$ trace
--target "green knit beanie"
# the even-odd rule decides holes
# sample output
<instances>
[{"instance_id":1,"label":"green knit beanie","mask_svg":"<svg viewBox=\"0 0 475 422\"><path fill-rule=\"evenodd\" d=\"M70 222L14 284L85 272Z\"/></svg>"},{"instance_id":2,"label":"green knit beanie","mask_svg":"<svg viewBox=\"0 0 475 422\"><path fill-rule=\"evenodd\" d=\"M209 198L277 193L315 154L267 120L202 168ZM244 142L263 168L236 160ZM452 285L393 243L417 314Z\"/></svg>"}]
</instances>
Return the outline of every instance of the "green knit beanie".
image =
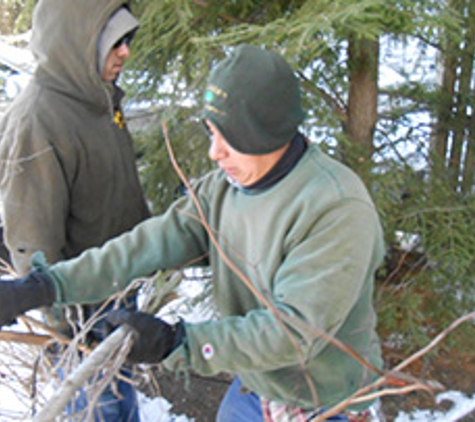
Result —
<instances>
[{"instance_id":1,"label":"green knit beanie","mask_svg":"<svg viewBox=\"0 0 475 422\"><path fill-rule=\"evenodd\" d=\"M277 53L248 45L241 45L235 49L229 57L220 62L210 75L204 95L204 106L202 117L211 121L219 130L229 144L236 150L244 154L261 155L272 152L283 146L294 137L304 116L301 106L299 83L292 69L286 61Z\"/></svg>"}]
</instances>

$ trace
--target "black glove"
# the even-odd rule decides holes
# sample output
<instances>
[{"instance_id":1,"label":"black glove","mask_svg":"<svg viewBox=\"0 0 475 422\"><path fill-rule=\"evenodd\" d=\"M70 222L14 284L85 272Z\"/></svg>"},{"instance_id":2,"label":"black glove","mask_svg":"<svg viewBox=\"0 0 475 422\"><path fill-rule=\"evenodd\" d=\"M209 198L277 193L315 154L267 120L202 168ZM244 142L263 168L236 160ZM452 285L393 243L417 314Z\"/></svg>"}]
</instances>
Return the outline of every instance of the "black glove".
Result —
<instances>
[{"instance_id":1,"label":"black glove","mask_svg":"<svg viewBox=\"0 0 475 422\"><path fill-rule=\"evenodd\" d=\"M55 288L53 283L49 277L44 273L39 272L35 270L22 278L11 280L0 280L0 326L7 325L14 323L17 316L29 310L44 306L51 306L56 298Z\"/></svg>"},{"instance_id":2,"label":"black glove","mask_svg":"<svg viewBox=\"0 0 475 422\"><path fill-rule=\"evenodd\" d=\"M132 312L121 309L109 313L106 318L108 322L114 326L118 326L124 324L133 329L134 337L134 343L127 357L128 363L159 363L164 359L183 342L185 334L184 325L182 321L174 325L168 324L162 320L144 312Z\"/></svg>"}]
</instances>

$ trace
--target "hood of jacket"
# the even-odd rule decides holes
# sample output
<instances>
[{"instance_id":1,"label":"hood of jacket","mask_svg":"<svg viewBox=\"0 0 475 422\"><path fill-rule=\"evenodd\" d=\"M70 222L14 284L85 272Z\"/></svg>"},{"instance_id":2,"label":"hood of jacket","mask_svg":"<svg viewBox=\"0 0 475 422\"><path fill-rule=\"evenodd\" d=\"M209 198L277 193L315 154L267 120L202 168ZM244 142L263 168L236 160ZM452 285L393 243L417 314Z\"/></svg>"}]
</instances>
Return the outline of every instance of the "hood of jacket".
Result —
<instances>
[{"instance_id":1,"label":"hood of jacket","mask_svg":"<svg viewBox=\"0 0 475 422\"><path fill-rule=\"evenodd\" d=\"M37 68L35 72L35 79L39 85L55 90L83 102L89 103L91 107L100 109L111 108L111 97L108 93L112 89L112 84L103 82L100 76L98 68L98 44L101 33L110 16L118 9L123 6L128 6L128 2L123 0L40 0L34 11L31 49L37 61Z\"/></svg>"}]
</instances>

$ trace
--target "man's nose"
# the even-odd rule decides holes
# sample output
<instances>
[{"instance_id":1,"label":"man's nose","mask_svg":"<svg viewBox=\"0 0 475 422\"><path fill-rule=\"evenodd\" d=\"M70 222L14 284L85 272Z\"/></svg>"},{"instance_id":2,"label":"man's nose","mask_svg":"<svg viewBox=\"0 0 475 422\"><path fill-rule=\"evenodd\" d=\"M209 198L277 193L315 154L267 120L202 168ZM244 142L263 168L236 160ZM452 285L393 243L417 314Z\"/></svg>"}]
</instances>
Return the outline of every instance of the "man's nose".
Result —
<instances>
[{"instance_id":1,"label":"man's nose","mask_svg":"<svg viewBox=\"0 0 475 422\"><path fill-rule=\"evenodd\" d=\"M116 52L117 56L118 56L122 58L126 58L130 56L130 49L128 45L124 42L117 48Z\"/></svg>"},{"instance_id":2,"label":"man's nose","mask_svg":"<svg viewBox=\"0 0 475 422\"><path fill-rule=\"evenodd\" d=\"M211 140L209 149L208 154L209 158L213 161L218 161L218 160L223 158L225 153L222 142L221 142L214 137Z\"/></svg>"}]
</instances>

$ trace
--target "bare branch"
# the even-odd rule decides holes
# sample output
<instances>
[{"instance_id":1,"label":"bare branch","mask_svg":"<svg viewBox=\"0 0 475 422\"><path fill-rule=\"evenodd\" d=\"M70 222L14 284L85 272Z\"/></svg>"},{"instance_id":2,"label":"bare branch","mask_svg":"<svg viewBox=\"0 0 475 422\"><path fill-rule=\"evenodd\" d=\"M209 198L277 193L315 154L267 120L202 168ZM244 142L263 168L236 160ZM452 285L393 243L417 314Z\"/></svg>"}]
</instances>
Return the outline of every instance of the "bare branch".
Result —
<instances>
[{"instance_id":1,"label":"bare branch","mask_svg":"<svg viewBox=\"0 0 475 422\"><path fill-rule=\"evenodd\" d=\"M33 333L29 333L10 331L0 331L0 341L22 343L37 346L44 346L47 342L51 341L51 337L47 335L42 335Z\"/></svg>"},{"instance_id":2,"label":"bare branch","mask_svg":"<svg viewBox=\"0 0 475 422\"><path fill-rule=\"evenodd\" d=\"M425 347L412 355L399 364L392 370L388 371L381 377L373 383L355 392L354 394L319 416L313 422L323 421L330 417L339 413L350 405L363 401L372 400L378 396L402 394L417 390L424 390L432 393L436 390L443 390L444 388L441 384L433 381L421 382L410 375L399 372L433 349L456 328L467 321L472 321L475 316L475 311L459 318L437 336ZM376 390L385 384L389 384L394 383L394 378L398 381L403 381L399 384L403 387L396 389L388 389L363 397L364 394ZM412 385L408 384L413 381Z\"/></svg>"}]
</instances>

